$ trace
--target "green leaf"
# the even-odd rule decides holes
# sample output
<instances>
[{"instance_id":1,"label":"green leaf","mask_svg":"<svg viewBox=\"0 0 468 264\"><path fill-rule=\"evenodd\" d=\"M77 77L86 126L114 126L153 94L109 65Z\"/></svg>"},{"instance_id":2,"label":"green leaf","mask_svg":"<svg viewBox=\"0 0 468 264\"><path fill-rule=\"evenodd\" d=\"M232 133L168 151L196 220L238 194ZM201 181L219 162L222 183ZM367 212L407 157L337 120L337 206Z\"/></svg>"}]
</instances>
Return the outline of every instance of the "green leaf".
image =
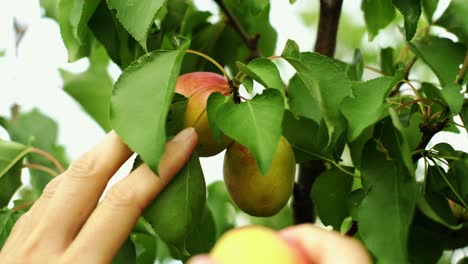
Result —
<instances>
[{"instance_id":1,"label":"green leaf","mask_svg":"<svg viewBox=\"0 0 468 264\"><path fill-rule=\"evenodd\" d=\"M207 102L207 114L208 118L209 126L213 135L217 140L221 140L222 136L222 132L216 123L217 118L217 114L219 110L224 104L228 104L232 100L232 96L225 96L220 93L216 92L209 95Z\"/></svg>"},{"instance_id":2,"label":"green leaf","mask_svg":"<svg viewBox=\"0 0 468 264\"><path fill-rule=\"evenodd\" d=\"M117 12L116 16L125 29L132 35L134 39L138 41L145 51L147 50L147 46L146 42L148 33L158 13L164 7L166 0L144 0L134 1L128 0L124 1L116 0L106 0L110 10L114 8Z\"/></svg>"},{"instance_id":3,"label":"green leaf","mask_svg":"<svg viewBox=\"0 0 468 264\"><path fill-rule=\"evenodd\" d=\"M188 99L182 95L176 93L173 98L167 118L166 124L167 134L169 136L174 136L184 129L185 114L187 109Z\"/></svg>"},{"instance_id":4,"label":"green leaf","mask_svg":"<svg viewBox=\"0 0 468 264\"><path fill-rule=\"evenodd\" d=\"M288 87L288 98L290 109L296 114L311 119L317 123L318 123L322 120L322 116L320 111L319 106L313 98L311 92L300 77L296 73L290 80Z\"/></svg>"},{"instance_id":5,"label":"green leaf","mask_svg":"<svg viewBox=\"0 0 468 264\"><path fill-rule=\"evenodd\" d=\"M411 224L416 202L416 198L415 194L417 191L415 183L400 160L388 160L386 153L381 152L378 148L377 144L371 140L367 143L363 153L363 161L361 167L361 174L365 195L361 202L353 214L356 218L359 224L359 233L361 238L369 249L377 258L379 263L408 263L407 243L408 239L410 224Z\"/></svg>"},{"instance_id":6,"label":"green leaf","mask_svg":"<svg viewBox=\"0 0 468 264\"><path fill-rule=\"evenodd\" d=\"M49 153L57 159L64 168L68 167L68 160L63 147L57 144L58 134L58 126L56 122L36 109L33 109L32 111L24 113L20 113L17 117L9 122L8 132L12 141L18 142L25 145L30 145ZM31 184L37 198L41 194L42 190L45 186L53 177L49 174L41 171L30 169L31 176ZM57 170L54 164L47 159L39 155L30 152L27 157L28 162L45 166L53 170Z\"/></svg>"},{"instance_id":7,"label":"green leaf","mask_svg":"<svg viewBox=\"0 0 468 264\"><path fill-rule=\"evenodd\" d=\"M390 47L386 48L384 48L380 50L380 61L381 71L386 75L394 75L395 71L394 66L394 60L393 56L394 52L394 49Z\"/></svg>"},{"instance_id":8,"label":"green leaf","mask_svg":"<svg viewBox=\"0 0 468 264\"><path fill-rule=\"evenodd\" d=\"M422 40L411 42L410 47L414 53L423 60L434 72L438 78L442 86L445 86L455 81L460 66L463 62L466 51L466 47L459 43L455 43L448 39L434 37L430 37L426 40ZM439 51L444 51L443 53Z\"/></svg>"},{"instance_id":9,"label":"green leaf","mask_svg":"<svg viewBox=\"0 0 468 264\"><path fill-rule=\"evenodd\" d=\"M319 125L314 121L310 119L302 117L296 118L291 111L287 110L284 115L282 127L283 131L283 136L287 139L294 151L297 162L300 162L311 159L328 158L333 159L333 153L327 146L328 137L326 129L323 122Z\"/></svg>"},{"instance_id":10,"label":"green leaf","mask_svg":"<svg viewBox=\"0 0 468 264\"><path fill-rule=\"evenodd\" d=\"M395 6L400 12L404 17L404 21L406 37L407 40L411 40L416 32L417 27L420 15L421 15L421 0L391 0Z\"/></svg>"},{"instance_id":11,"label":"green leaf","mask_svg":"<svg viewBox=\"0 0 468 264\"><path fill-rule=\"evenodd\" d=\"M244 6L246 10L249 10L252 15L256 15L266 8L270 1L268 0L258 0L256 1L247 1L243 2Z\"/></svg>"},{"instance_id":12,"label":"green leaf","mask_svg":"<svg viewBox=\"0 0 468 264\"><path fill-rule=\"evenodd\" d=\"M93 52L91 59L91 66L84 72L76 74L60 68L60 73L64 83L63 89L80 104L87 113L100 125L103 130L108 131L110 130L109 117L110 104L112 93L113 82L107 71L107 64L108 60L104 49L101 47Z\"/></svg>"},{"instance_id":13,"label":"green leaf","mask_svg":"<svg viewBox=\"0 0 468 264\"><path fill-rule=\"evenodd\" d=\"M435 12L437 8L439 1L440 0L422 0L421 3L425 14L429 23L432 23L433 21L432 19Z\"/></svg>"},{"instance_id":14,"label":"green leaf","mask_svg":"<svg viewBox=\"0 0 468 264\"><path fill-rule=\"evenodd\" d=\"M460 117L464 125L466 131L468 132L468 102L465 102L462 107L462 109L460 113Z\"/></svg>"},{"instance_id":15,"label":"green leaf","mask_svg":"<svg viewBox=\"0 0 468 264\"><path fill-rule=\"evenodd\" d=\"M279 90L284 97L285 93L285 88L278 69L276 65L270 60L265 58L258 58L251 61L246 65L240 62L236 63L240 71L241 71L254 80L258 82L266 88L271 88Z\"/></svg>"},{"instance_id":16,"label":"green leaf","mask_svg":"<svg viewBox=\"0 0 468 264\"><path fill-rule=\"evenodd\" d=\"M90 19L88 25L96 38L105 48L111 59L122 69L126 68L133 60L143 53L141 46L129 34L123 27L116 17L114 12L109 9L105 1L101 0L93 15Z\"/></svg>"},{"instance_id":17,"label":"green leaf","mask_svg":"<svg viewBox=\"0 0 468 264\"><path fill-rule=\"evenodd\" d=\"M186 237L202 217L206 199L206 189L204 177L198 157L194 153L188 162L169 184L145 210L143 215L151 224L153 228L160 238L166 242L174 245L183 242Z\"/></svg>"},{"instance_id":18,"label":"green leaf","mask_svg":"<svg viewBox=\"0 0 468 264\"><path fill-rule=\"evenodd\" d=\"M88 27L88 22L99 4L101 0L81 0L77 1L74 1L74 4L72 16L69 18L73 31L74 36L80 44L84 45L88 45L89 38L91 33Z\"/></svg>"},{"instance_id":19,"label":"green leaf","mask_svg":"<svg viewBox=\"0 0 468 264\"><path fill-rule=\"evenodd\" d=\"M185 261L191 256L196 254L200 254L209 252L214 245L216 241L216 229L214 217L212 212L210 208L206 207L205 209L202 209L202 216L199 223L195 226L187 236L184 242L176 248L178 258ZM189 255L183 253L186 251Z\"/></svg>"},{"instance_id":20,"label":"green leaf","mask_svg":"<svg viewBox=\"0 0 468 264\"><path fill-rule=\"evenodd\" d=\"M449 107L451 112L454 114L459 114L462 109L464 102L464 95L465 94L461 93L462 88L459 84L453 83L451 83L442 88L441 94L443 98Z\"/></svg>"},{"instance_id":21,"label":"green leaf","mask_svg":"<svg viewBox=\"0 0 468 264\"><path fill-rule=\"evenodd\" d=\"M318 216L323 224L333 226L334 230L339 230L343 221L349 214L347 205L348 201L348 197L353 183L353 177L334 167L332 167L321 174L315 181L312 187L311 197L315 204ZM345 169L350 170L350 168L346 168Z\"/></svg>"},{"instance_id":22,"label":"green leaf","mask_svg":"<svg viewBox=\"0 0 468 264\"><path fill-rule=\"evenodd\" d=\"M217 181L212 183L208 187L208 197L207 199L208 207L210 207L212 213L215 221L215 225L217 230L216 235L217 238L221 236L224 232L234 227L235 225L236 211L238 211L235 206L226 188L224 181Z\"/></svg>"},{"instance_id":23,"label":"green leaf","mask_svg":"<svg viewBox=\"0 0 468 264\"><path fill-rule=\"evenodd\" d=\"M448 7L440 18L435 22L444 27L449 31L457 35L461 42L468 46L468 16L466 15L468 12L468 6L465 0L452 0Z\"/></svg>"},{"instance_id":24,"label":"green leaf","mask_svg":"<svg viewBox=\"0 0 468 264\"><path fill-rule=\"evenodd\" d=\"M133 244L135 248L136 256L136 263L140 264L153 263L156 261L156 256L159 252L158 251L157 242L157 237L144 233L132 232L130 237Z\"/></svg>"},{"instance_id":25,"label":"green leaf","mask_svg":"<svg viewBox=\"0 0 468 264\"><path fill-rule=\"evenodd\" d=\"M332 60L324 56L317 53L300 53L300 59L287 56L289 51L284 51L283 55L288 62L295 68L299 77L303 82L307 88L309 95L316 103L327 126L329 138L328 144L335 143L345 130L346 123L340 111L340 105L343 99L351 94L351 82L339 66ZM292 56L297 56L293 52Z\"/></svg>"},{"instance_id":26,"label":"green leaf","mask_svg":"<svg viewBox=\"0 0 468 264\"><path fill-rule=\"evenodd\" d=\"M8 205L9 202L14 194L21 185L21 176L22 162L24 157L28 152L29 150L27 146L14 142L4 141L0 139L0 185L2 189L0 193L0 208Z\"/></svg>"},{"instance_id":27,"label":"green leaf","mask_svg":"<svg viewBox=\"0 0 468 264\"><path fill-rule=\"evenodd\" d=\"M44 10L44 14L45 16L56 20L58 22L59 12L58 8L59 0L40 0L40 4Z\"/></svg>"},{"instance_id":28,"label":"green leaf","mask_svg":"<svg viewBox=\"0 0 468 264\"><path fill-rule=\"evenodd\" d=\"M464 176L468 170L468 153L461 151L454 150L452 146L446 143L440 143L432 148L437 151L436 157L441 158L446 160L449 168L447 172L438 166L430 166L427 175L427 180L430 190L443 193L446 197L452 200L466 208L468 208L468 178Z\"/></svg>"},{"instance_id":29,"label":"green leaf","mask_svg":"<svg viewBox=\"0 0 468 264\"><path fill-rule=\"evenodd\" d=\"M341 111L348 121L348 140L353 141L368 127L380 120L386 113L388 106L385 102L386 97L392 88L395 80L391 77L379 77L381 78L372 79L353 88L354 97L348 97L344 99L341 105Z\"/></svg>"},{"instance_id":30,"label":"green leaf","mask_svg":"<svg viewBox=\"0 0 468 264\"><path fill-rule=\"evenodd\" d=\"M389 25L395 16L395 9L392 4L391 0L363 0L361 4L361 10L363 11L366 24L371 40L378 35L379 30L384 28Z\"/></svg>"},{"instance_id":31,"label":"green leaf","mask_svg":"<svg viewBox=\"0 0 468 264\"><path fill-rule=\"evenodd\" d=\"M281 136L281 126L284 110L284 103L280 92L274 89L267 89L260 95L255 96L254 98L240 104L236 104L232 102L222 105L219 109L216 116L216 123L222 132L237 142L247 147L253 154L257 161L262 174L266 174L270 167L277 146Z\"/></svg>"},{"instance_id":32,"label":"green leaf","mask_svg":"<svg viewBox=\"0 0 468 264\"><path fill-rule=\"evenodd\" d=\"M418 199L417 205L419 210L427 217L433 221L442 225L452 230L459 230L462 226L456 223L456 220L450 210L447 199L440 193L436 192L426 192L426 194Z\"/></svg>"},{"instance_id":33,"label":"green leaf","mask_svg":"<svg viewBox=\"0 0 468 264\"><path fill-rule=\"evenodd\" d=\"M301 61L301 55L299 47L297 43L290 39L288 39L286 43L282 53L281 56L286 58L290 58Z\"/></svg>"},{"instance_id":34,"label":"green leaf","mask_svg":"<svg viewBox=\"0 0 468 264\"><path fill-rule=\"evenodd\" d=\"M111 263L114 264L136 264L136 252L135 247L130 238L128 238L121 247L117 253L114 257Z\"/></svg>"},{"instance_id":35,"label":"green leaf","mask_svg":"<svg viewBox=\"0 0 468 264\"><path fill-rule=\"evenodd\" d=\"M2 248L6 241L17 220L19 219L24 212L21 211L13 212L6 210L0 210L0 249Z\"/></svg>"},{"instance_id":36,"label":"green leaf","mask_svg":"<svg viewBox=\"0 0 468 264\"><path fill-rule=\"evenodd\" d=\"M80 17L81 12L81 8L80 3L84 3L84 0L80 1L72 1L60 0L58 3L58 23L59 21L61 35L68 52L68 61L73 62L81 58L89 55L91 47L90 43L91 43L92 36L88 34L82 33L82 39L78 39L75 33L75 29L77 25L74 25L72 20Z\"/></svg>"},{"instance_id":37,"label":"green leaf","mask_svg":"<svg viewBox=\"0 0 468 264\"><path fill-rule=\"evenodd\" d=\"M159 163L165 147L166 129L166 119L174 93L175 82L179 74L181 62L189 43L185 42L178 50L168 51L155 51L141 57L127 68L125 70L114 85L114 90L111 102L110 121L112 126L133 151L141 155L142 158L153 171L157 172Z\"/></svg>"}]
</instances>

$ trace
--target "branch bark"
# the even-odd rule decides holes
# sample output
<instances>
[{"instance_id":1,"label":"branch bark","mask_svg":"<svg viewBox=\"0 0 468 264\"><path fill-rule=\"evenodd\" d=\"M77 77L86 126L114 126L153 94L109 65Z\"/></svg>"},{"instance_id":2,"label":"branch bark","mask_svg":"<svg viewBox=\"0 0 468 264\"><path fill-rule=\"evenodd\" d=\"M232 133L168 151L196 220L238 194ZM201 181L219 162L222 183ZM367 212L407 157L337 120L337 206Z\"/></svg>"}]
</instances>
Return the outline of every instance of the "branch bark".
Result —
<instances>
[{"instance_id":1,"label":"branch bark","mask_svg":"<svg viewBox=\"0 0 468 264\"><path fill-rule=\"evenodd\" d=\"M292 206L293 210L293 218L295 224L306 223L314 223L316 219L314 204L310 196L312 186L317 177L325 170L324 162L320 160L311 160L302 163L299 168L299 177L294 189L294 197ZM315 46L315 51L320 53L329 57L333 57L335 52L338 27L342 4L343 0L320 0L320 15L316 41Z\"/></svg>"},{"instance_id":2,"label":"branch bark","mask_svg":"<svg viewBox=\"0 0 468 264\"><path fill-rule=\"evenodd\" d=\"M251 60L262 56L260 51L258 49L258 43L260 36L259 32L253 36L251 36L245 31L240 23L231 13L223 1L224 0L214 0L226 16L228 20L229 23L233 28L239 35L251 52L251 53L247 60Z\"/></svg>"}]
</instances>

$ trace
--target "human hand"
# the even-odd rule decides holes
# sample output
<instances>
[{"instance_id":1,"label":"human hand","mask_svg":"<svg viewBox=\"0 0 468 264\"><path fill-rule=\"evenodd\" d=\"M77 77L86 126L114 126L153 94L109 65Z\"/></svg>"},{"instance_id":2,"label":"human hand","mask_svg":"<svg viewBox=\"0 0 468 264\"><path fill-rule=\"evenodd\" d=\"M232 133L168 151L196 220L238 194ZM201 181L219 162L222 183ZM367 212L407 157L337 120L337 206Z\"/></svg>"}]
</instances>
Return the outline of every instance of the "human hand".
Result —
<instances>
[{"instance_id":1,"label":"human hand","mask_svg":"<svg viewBox=\"0 0 468 264\"><path fill-rule=\"evenodd\" d=\"M16 223L0 254L0 263L109 263L129 235L143 210L164 188L188 160L197 142L197 135L193 128L187 128L167 143L165 152L161 160L158 178L145 163L138 167L125 178L111 187L101 203L97 203L109 180L127 159L132 155L131 151L115 132L110 132L98 145L75 161L64 173L56 177L47 185L42 194L29 211L24 214Z\"/></svg>"},{"instance_id":2,"label":"human hand","mask_svg":"<svg viewBox=\"0 0 468 264\"><path fill-rule=\"evenodd\" d=\"M278 232L279 235L286 240L297 253L301 255L301 258L306 260L306 263L317 264L370 264L372 262L367 252L361 244L356 240L352 238L344 236L336 232L325 230L311 224L303 224L287 228ZM191 259L187 264L223 264L214 260L208 255L200 255Z\"/></svg>"}]
</instances>

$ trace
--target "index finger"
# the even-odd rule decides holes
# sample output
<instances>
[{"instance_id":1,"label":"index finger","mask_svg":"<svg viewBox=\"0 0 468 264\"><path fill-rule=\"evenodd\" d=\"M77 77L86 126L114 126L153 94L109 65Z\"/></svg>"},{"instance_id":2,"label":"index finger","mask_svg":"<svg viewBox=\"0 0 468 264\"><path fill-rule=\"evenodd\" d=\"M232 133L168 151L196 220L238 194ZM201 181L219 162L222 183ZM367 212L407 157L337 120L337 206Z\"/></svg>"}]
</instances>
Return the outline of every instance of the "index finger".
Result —
<instances>
[{"instance_id":1,"label":"index finger","mask_svg":"<svg viewBox=\"0 0 468 264\"><path fill-rule=\"evenodd\" d=\"M302 254L306 256L311 263L328 264L342 263L355 264L368 264L372 263L370 258L365 248L356 240L342 235L336 232L325 230L310 224L303 224L283 229L285 230L280 231L280 235L291 243L293 246L298 247Z\"/></svg>"}]
</instances>

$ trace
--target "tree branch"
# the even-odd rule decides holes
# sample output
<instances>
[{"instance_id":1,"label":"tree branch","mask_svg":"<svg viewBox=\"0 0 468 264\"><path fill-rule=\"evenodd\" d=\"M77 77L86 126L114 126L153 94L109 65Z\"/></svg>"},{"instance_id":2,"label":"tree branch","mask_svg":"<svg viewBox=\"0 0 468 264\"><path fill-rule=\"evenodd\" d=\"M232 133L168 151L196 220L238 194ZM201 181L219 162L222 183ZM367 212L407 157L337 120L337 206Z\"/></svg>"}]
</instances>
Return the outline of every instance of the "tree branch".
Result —
<instances>
[{"instance_id":1,"label":"tree branch","mask_svg":"<svg viewBox=\"0 0 468 264\"><path fill-rule=\"evenodd\" d=\"M343 0L320 0L320 15L318 27L317 37L315 45L315 51L327 56L333 57L336 47L337 32L341 10Z\"/></svg>"},{"instance_id":2,"label":"tree branch","mask_svg":"<svg viewBox=\"0 0 468 264\"><path fill-rule=\"evenodd\" d=\"M461 69L460 70L456 77L456 78L455 82L461 85L462 84L464 80L464 76L466 75L468 68L468 48L467 50L464 62Z\"/></svg>"},{"instance_id":3,"label":"tree branch","mask_svg":"<svg viewBox=\"0 0 468 264\"><path fill-rule=\"evenodd\" d=\"M420 124L419 123L419 128L422 133L423 134L421 139L416 147L415 152L412 157L413 162L419 161L417 160L423 156L423 155L420 150L424 150L434 135L443 130L447 124L449 120L448 116L447 118L443 119L434 123L428 123L424 122Z\"/></svg>"},{"instance_id":4,"label":"tree branch","mask_svg":"<svg viewBox=\"0 0 468 264\"><path fill-rule=\"evenodd\" d=\"M239 35L251 52L250 57L249 55L248 60L254 59L255 58L262 57L261 53L258 49L258 43L260 36L259 32L253 36L251 36L245 31L240 23L231 13L228 9L223 1L224 0L214 0L226 16L227 18L229 23L233 28Z\"/></svg>"},{"instance_id":5,"label":"tree branch","mask_svg":"<svg viewBox=\"0 0 468 264\"><path fill-rule=\"evenodd\" d=\"M293 218L295 224L304 223L313 223L316 219L314 204L310 195L312 185L318 176L326 169L323 161L319 160L311 160L301 163L299 170L299 177L294 189L294 197L292 206L293 210ZM337 32L341 10L343 0L320 0L320 15L316 41L315 46L315 51L320 53L329 57L333 57L334 55L336 44Z\"/></svg>"}]
</instances>

